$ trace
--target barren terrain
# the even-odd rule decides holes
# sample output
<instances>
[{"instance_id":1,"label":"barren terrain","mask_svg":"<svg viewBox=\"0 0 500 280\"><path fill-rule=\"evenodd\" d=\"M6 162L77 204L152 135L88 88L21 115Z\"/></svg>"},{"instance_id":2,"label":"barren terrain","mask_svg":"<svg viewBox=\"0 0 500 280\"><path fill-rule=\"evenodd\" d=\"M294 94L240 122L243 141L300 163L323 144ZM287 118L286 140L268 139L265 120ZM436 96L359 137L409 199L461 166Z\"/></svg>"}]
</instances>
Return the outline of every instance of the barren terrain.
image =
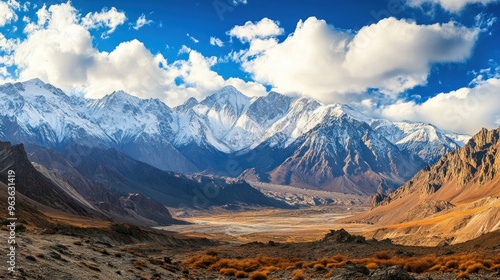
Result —
<instances>
[{"instance_id":1,"label":"barren terrain","mask_svg":"<svg viewBox=\"0 0 500 280\"><path fill-rule=\"evenodd\" d=\"M366 207L328 206L322 206L299 209L249 209L236 211L219 208L207 210L180 210L170 209L174 217L193 223L188 225L176 225L157 228L171 231L175 231L187 236L205 237L211 239L236 243L257 241L266 242L270 240L278 242L301 242L314 241L321 238L332 229L336 229L347 226L334 225L336 220L361 212ZM357 233L365 229L366 225L360 224L348 224L350 232Z\"/></svg>"}]
</instances>

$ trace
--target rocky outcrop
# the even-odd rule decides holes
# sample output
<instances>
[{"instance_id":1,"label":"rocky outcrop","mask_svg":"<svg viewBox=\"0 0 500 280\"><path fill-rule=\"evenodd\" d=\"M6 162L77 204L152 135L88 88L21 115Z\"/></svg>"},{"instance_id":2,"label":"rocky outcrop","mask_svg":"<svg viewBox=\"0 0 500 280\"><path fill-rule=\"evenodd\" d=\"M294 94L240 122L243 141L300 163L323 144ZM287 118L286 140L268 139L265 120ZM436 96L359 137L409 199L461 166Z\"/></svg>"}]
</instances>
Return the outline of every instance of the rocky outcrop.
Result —
<instances>
[{"instance_id":1,"label":"rocky outcrop","mask_svg":"<svg viewBox=\"0 0 500 280\"><path fill-rule=\"evenodd\" d=\"M323 240L324 242L345 243L366 243L366 239L362 236L354 235L349 234L345 229L341 229L339 230L330 230L332 231L324 236Z\"/></svg>"},{"instance_id":2,"label":"rocky outcrop","mask_svg":"<svg viewBox=\"0 0 500 280\"><path fill-rule=\"evenodd\" d=\"M496 230L500 228L498 221L500 214L500 152L500 128L493 130L483 129L477 134L462 148L445 155L434 164L423 169L414 176L411 180L395 191L386 195L380 194L373 196L372 201L373 208L368 211L343 220L347 222L357 222L372 223L378 228L367 235L378 239L389 237L397 242L408 244L428 245L449 244L466 241L477 237L482 234Z\"/></svg>"}]
</instances>

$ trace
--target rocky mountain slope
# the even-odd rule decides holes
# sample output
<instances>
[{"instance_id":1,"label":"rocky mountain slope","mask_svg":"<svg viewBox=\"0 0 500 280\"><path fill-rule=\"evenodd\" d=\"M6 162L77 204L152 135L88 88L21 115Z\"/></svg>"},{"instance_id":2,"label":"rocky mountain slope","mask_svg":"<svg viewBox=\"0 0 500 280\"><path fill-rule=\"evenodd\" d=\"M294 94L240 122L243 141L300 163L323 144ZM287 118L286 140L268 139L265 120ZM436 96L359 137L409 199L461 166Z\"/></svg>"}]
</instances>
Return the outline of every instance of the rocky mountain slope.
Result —
<instances>
[{"instance_id":1,"label":"rocky mountain slope","mask_svg":"<svg viewBox=\"0 0 500 280\"><path fill-rule=\"evenodd\" d=\"M472 239L486 233L500 229L500 128L493 130L483 129L477 134L462 148L445 155L435 164L425 168L404 185L395 191L387 195L379 194L373 198L374 208L359 215L349 218L343 222L354 222L374 224L375 228L369 235L378 238L390 238L406 244L417 244L432 245L450 243L457 243Z\"/></svg>"},{"instance_id":2,"label":"rocky mountain slope","mask_svg":"<svg viewBox=\"0 0 500 280\"><path fill-rule=\"evenodd\" d=\"M101 185L91 182L69 168L65 174L61 173L62 168L66 163L62 157L52 161L58 165L58 170L50 170L39 164L30 162L23 145L14 146L6 142L0 142L0 178L3 183L8 184L8 170L15 171L16 192L34 203L35 208L42 212L55 212L104 220L111 220L141 225L168 225L183 222L173 219L167 209L161 204L149 198L143 198L139 200L128 195L120 195L110 191Z\"/></svg>"},{"instance_id":3,"label":"rocky mountain slope","mask_svg":"<svg viewBox=\"0 0 500 280\"><path fill-rule=\"evenodd\" d=\"M216 205L235 205L239 204L281 207L288 207L287 204L267 197L244 181L233 179L214 178L207 176L188 176L161 170L134 159L114 149L105 150L78 145L73 145L60 152L49 149L37 147L30 147L30 158L34 161L43 165L59 174L71 184L78 186L78 190L86 195L91 197L107 208L111 208L118 203L130 209L136 209L140 213L148 213L147 217L160 213L164 206L179 208L205 208Z\"/></svg>"},{"instance_id":4,"label":"rocky mountain slope","mask_svg":"<svg viewBox=\"0 0 500 280\"><path fill-rule=\"evenodd\" d=\"M257 179L266 182L355 193L369 194L390 189L408 179L424 166L435 161L444 154L461 146L469 137L441 130L429 124L404 122L392 122L368 117L345 105L335 104L326 105L312 99L302 98L292 98L273 92L263 97L249 98L233 87L226 87L199 102L191 98L184 104L173 109L156 99L140 99L121 91L114 92L100 99L94 100L65 95L61 90L35 79L22 83L0 85L0 139L11 141L15 143L31 143L60 151L74 144L107 149L114 148L134 158L164 170L186 173L204 172L208 174Z\"/></svg>"}]
</instances>

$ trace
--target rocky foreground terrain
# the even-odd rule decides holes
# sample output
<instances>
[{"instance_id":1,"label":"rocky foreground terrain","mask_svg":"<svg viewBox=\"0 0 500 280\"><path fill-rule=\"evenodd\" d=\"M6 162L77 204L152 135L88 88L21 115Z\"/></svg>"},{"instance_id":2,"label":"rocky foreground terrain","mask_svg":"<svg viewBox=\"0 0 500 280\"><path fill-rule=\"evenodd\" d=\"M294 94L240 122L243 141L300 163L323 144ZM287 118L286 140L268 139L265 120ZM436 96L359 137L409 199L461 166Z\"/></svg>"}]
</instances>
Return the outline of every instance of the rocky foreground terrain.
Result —
<instances>
[{"instance_id":1,"label":"rocky foreground terrain","mask_svg":"<svg viewBox=\"0 0 500 280\"><path fill-rule=\"evenodd\" d=\"M498 279L500 275L500 261L499 230L472 241L457 245L437 247L407 247L391 244L390 240L376 241L352 235L343 230L332 231L319 241L304 243L255 242L243 244L223 244L200 238L187 238L176 234L142 229L124 224L113 224L101 227L79 227L50 223L44 228L17 225L17 250L16 271L13 276L2 272L0 279L236 279L381 279ZM2 255L8 254L4 247ZM4 224L1 230L8 230Z\"/></svg>"}]
</instances>

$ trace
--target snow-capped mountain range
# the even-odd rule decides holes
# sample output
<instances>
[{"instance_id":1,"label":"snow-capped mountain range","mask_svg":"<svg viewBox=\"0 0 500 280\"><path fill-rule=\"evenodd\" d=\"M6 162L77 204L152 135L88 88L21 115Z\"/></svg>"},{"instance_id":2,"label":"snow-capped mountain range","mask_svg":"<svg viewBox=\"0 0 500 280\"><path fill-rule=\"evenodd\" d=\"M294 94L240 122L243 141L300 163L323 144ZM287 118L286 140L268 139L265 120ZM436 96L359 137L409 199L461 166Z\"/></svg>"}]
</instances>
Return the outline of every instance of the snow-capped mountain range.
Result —
<instances>
[{"instance_id":1,"label":"snow-capped mountain range","mask_svg":"<svg viewBox=\"0 0 500 280\"><path fill-rule=\"evenodd\" d=\"M36 79L25 82L0 86L0 139L15 142L30 143L60 149L75 143L92 147L114 148L144 162L165 170L187 173L202 172L314 188L366 194L394 187L411 177L423 166L434 162L444 154L465 144L470 137L442 130L430 124L406 122L393 122L386 120L369 118L346 105L336 104L323 104L315 100L306 98L292 98L273 92L264 97L247 97L232 86L225 87L200 102L192 98L179 107L171 108L157 99L141 99L121 91L114 92L98 100L66 95L63 91Z\"/></svg>"}]
</instances>

